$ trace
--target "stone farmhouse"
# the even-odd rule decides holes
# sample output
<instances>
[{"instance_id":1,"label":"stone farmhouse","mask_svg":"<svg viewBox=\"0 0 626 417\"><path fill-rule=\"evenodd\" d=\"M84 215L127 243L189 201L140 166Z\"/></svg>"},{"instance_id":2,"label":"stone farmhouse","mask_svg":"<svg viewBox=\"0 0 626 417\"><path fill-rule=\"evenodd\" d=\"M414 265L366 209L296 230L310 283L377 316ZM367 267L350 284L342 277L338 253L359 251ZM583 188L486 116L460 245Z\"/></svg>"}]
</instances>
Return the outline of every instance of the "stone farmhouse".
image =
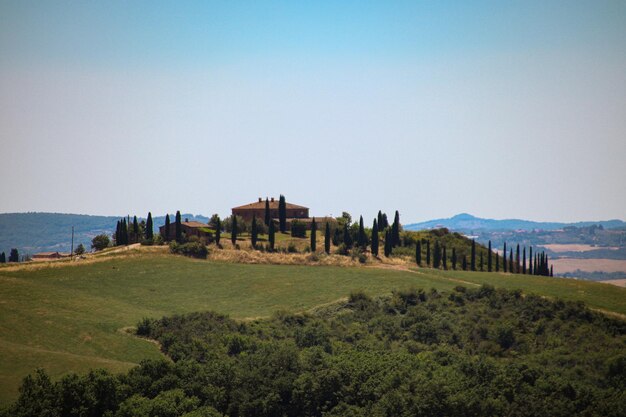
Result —
<instances>
[{"instance_id":1,"label":"stone farmhouse","mask_svg":"<svg viewBox=\"0 0 626 417\"><path fill-rule=\"evenodd\" d=\"M265 217L266 201L259 196L258 201L240 206L232 208L232 215L238 215L246 221L250 222L254 216L259 221L264 221ZM289 230L293 221L299 221L305 224L309 230L313 218L309 216L309 208L304 206L286 202L286 225ZM279 201L273 197L268 200L269 206L270 218L277 222L279 218ZM331 217L314 217L319 230L323 230L325 223L330 222L334 223L336 220Z\"/></svg>"},{"instance_id":2,"label":"stone farmhouse","mask_svg":"<svg viewBox=\"0 0 626 417\"><path fill-rule=\"evenodd\" d=\"M182 233L188 237L195 236L200 238L205 237L209 237L210 233L207 224L195 221L189 221L185 220L184 222L181 222L181 229ZM169 226L169 235L170 239L174 239L176 235L176 227L175 222L171 222ZM165 237L165 230L166 226L164 225L159 227L159 231L161 236Z\"/></svg>"}]
</instances>

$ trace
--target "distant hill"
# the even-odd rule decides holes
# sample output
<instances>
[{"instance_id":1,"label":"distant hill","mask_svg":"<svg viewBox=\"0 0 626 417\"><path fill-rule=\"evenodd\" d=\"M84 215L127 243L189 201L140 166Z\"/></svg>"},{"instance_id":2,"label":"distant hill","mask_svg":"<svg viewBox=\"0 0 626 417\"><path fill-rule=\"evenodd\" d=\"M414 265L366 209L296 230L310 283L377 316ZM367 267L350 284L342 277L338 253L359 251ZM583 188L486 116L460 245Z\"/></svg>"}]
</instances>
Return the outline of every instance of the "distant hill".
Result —
<instances>
[{"instance_id":1,"label":"distant hill","mask_svg":"<svg viewBox=\"0 0 626 417\"><path fill-rule=\"evenodd\" d=\"M4 252L8 255L11 248L17 248L21 255L49 251L69 252L71 245L71 229L73 225L75 230L74 243L75 247L81 243L89 250L92 238L97 235L103 233L110 235L114 232L117 221L122 217L112 216L98 216L74 214L50 213L6 213L0 215L0 252ZM182 214L181 218L208 223L208 218L200 215ZM153 217L155 232L165 221L165 216L157 216ZM170 220L174 220L173 214Z\"/></svg>"},{"instance_id":2,"label":"distant hill","mask_svg":"<svg viewBox=\"0 0 626 417\"><path fill-rule=\"evenodd\" d=\"M626 226L626 222L619 220L597 221L587 221L571 223L549 222L539 222L517 219L508 219L500 220L479 218L466 213L462 213L446 219L437 219L419 223L408 224L403 226L405 230L420 230L445 227L451 230L463 232L478 231L482 231L531 230L557 230L568 226L583 227L594 225L600 225L606 228L618 228Z\"/></svg>"}]
</instances>

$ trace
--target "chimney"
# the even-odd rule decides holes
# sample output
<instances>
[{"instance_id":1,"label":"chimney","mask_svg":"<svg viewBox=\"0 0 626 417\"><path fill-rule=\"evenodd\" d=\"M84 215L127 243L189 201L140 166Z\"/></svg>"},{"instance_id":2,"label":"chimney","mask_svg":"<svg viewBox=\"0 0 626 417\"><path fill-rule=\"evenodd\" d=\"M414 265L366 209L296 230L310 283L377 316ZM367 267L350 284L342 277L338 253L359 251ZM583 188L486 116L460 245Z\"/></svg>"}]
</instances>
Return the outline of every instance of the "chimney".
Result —
<instances>
[{"instance_id":1,"label":"chimney","mask_svg":"<svg viewBox=\"0 0 626 417\"><path fill-rule=\"evenodd\" d=\"M271 202L274 202L274 197L272 197L271 200Z\"/></svg>"},{"instance_id":2,"label":"chimney","mask_svg":"<svg viewBox=\"0 0 626 417\"><path fill-rule=\"evenodd\" d=\"M262 202L262 198L260 196L258 199L258 202Z\"/></svg>"}]
</instances>

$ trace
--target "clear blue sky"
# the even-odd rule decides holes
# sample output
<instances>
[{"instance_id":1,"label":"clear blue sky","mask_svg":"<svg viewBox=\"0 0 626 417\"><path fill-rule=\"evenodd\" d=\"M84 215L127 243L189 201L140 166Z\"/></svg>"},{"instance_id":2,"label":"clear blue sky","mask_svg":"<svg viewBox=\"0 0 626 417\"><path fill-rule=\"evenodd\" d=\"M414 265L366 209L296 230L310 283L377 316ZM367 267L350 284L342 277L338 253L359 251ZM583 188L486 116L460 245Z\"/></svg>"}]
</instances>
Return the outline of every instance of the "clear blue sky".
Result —
<instances>
[{"instance_id":1,"label":"clear blue sky","mask_svg":"<svg viewBox=\"0 0 626 417\"><path fill-rule=\"evenodd\" d=\"M288 201L309 206L315 215L340 214L343 209L371 220L378 210L400 210L404 223L468 212L485 217L567 221L626 217L626 1L291 2L90 2L0 1L0 175L3 181L0 212L45 211L119 215L180 211L206 214L228 214L231 207L263 197L286 194Z\"/></svg>"}]
</instances>

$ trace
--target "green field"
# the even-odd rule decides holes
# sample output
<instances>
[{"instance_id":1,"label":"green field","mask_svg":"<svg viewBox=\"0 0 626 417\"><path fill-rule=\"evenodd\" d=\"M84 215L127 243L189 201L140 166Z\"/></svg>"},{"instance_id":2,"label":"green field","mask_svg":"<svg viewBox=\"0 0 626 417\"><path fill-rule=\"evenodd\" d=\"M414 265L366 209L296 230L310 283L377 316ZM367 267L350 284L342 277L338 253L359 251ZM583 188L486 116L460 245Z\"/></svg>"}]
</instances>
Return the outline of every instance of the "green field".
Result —
<instances>
[{"instance_id":1,"label":"green field","mask_svg":"<svg viewBox=\"0 0 626 417\"><path fill-rule=\"evenodd\" d=\"M386 293L398 288L417 287L447 290L461 284L458 280L479 284L484 283L573 300L582 300L592 307L626 314L626 290L608 285L552 278L526 277L497 274L424 270L414 272L361 268L230 264L196 260L168 255L143 255L135 258L113 257L109 260L90 264L33 270L11 271L0 269L0 404L5 404L15 398L21 378L38 367L45 367L54 377L70 371L81 372L93 367L104 367L114 371L126 370L142 359L159 357L160 353L154 344L128 335L122 328L135 325L142 317L154 317L194 311L213 310L239 318L267 316L276 310L285 309L300 311L344 297L354 290L363 290L371 295Z\"/></svg>"}]
</instances>

